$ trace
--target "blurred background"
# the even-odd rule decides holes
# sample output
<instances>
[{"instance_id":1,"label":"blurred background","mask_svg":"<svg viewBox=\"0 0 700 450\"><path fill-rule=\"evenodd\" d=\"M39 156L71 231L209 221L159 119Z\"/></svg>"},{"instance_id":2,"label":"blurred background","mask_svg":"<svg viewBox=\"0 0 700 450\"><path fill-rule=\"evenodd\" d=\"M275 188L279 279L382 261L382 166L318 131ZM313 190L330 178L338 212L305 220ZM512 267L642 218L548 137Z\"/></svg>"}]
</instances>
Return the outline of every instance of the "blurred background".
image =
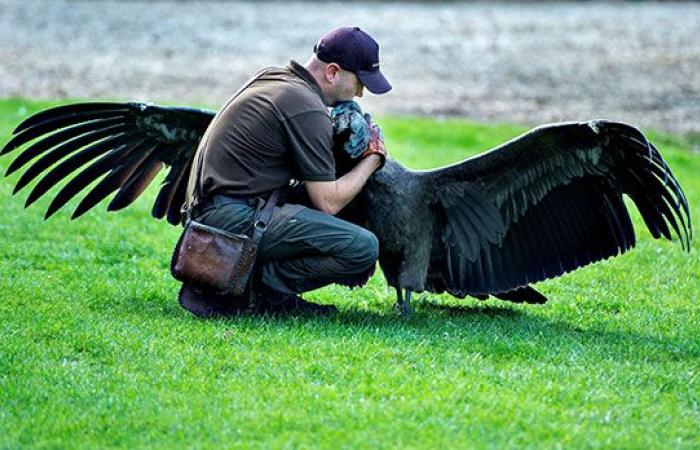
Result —
<instances>
[{"instance_id":1,"label":"blurred background","mask_svg":"<svg viewBox=\"0 0 700 450\"><path fill-rule=\"evenodd\" d=\"M0 0L0 97L18 96L36 99L99 99L136 100L217 108L252 74L266 65L284 65L292 58L304 63L319 35L338 25L358 25L380 41L382 69L394 86L392 93L378 97L368 94L360 101L365 109L378 114L460 116L481 122L508 122L532 125L552 121L609 118L648 128L697 135L700 129L700 3L617 2L494 2L333 2L135 1Z\"/></svg>"}]
</instances>

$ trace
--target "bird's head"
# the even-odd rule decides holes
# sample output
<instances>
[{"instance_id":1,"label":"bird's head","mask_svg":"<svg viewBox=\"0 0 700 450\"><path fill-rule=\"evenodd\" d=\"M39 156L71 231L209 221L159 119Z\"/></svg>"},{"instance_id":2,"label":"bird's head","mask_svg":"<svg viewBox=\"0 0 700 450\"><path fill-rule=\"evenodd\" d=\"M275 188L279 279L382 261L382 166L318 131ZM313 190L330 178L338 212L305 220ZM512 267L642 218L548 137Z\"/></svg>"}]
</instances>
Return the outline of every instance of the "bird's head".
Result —
<instances>
[{"instance_id":1,"label":"bird's head","mask_svg":"<svg viewBox=\"0 0 700 450\"><path fill-rule=\"evenodd\" d=\"M330 112L333 134L333 150L336 162L336 175L340 177L354 168L359 162L373 140L383 140L383 135L380 127L372 122L372 116L368 113L363 113L360 105L353 101L339 102Z\"/></svg>"}]
</instances>

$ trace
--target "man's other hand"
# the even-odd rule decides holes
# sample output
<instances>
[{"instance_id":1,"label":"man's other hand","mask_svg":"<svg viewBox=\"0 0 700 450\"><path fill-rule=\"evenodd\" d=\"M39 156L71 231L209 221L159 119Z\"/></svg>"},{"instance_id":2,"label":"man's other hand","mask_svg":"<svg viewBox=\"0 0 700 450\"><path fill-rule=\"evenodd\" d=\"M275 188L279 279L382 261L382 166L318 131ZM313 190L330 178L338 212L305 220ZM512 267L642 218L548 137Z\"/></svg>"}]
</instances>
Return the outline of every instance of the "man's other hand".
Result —
<instances>
[{"instance_id":1,"label":"man's other hand","mask_svg":"<svg viewBox=\"0 0 700 450\"><path fill-rule=\"evenodd\" d=\"M374 154L378 155L381 159L381 163L377 170L381 169L384 165L387 155L388 154L386 148L380 128L375 124L371 124L371 137L367 148L361 156L364 158Z\"/></svg>"}]
</instances>

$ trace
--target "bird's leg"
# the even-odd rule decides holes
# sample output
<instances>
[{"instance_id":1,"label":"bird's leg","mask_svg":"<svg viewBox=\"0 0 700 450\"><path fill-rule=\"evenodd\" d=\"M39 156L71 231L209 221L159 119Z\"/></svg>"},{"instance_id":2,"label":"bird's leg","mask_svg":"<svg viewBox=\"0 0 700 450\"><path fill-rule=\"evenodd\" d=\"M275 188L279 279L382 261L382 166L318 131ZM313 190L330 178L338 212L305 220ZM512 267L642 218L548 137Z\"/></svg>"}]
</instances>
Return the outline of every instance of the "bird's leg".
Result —
<instances>
[{"instance_id":1,"label":"bird's leg","mask_svg":"<svg viewBox=\"0 0 700 450\"><path fill-rule=\"evenodd\" d=\"M402 313L401 311L402 316L406 318L410 318L412 313L410 304L412 291L408 289L405 289L405 300L403 304Z\"/></svg>"},{"instance_id":2,"label":"bird's leg","mask_svg":"<svg viewBox=\"0 0 700 450\"><path fill-rule=\"evenodd\" d=\"M396 287L397 295L397 307L401 316L405 318L410 318L411 314L410 301L412 292L408 289L405 289L405 299L402 293L401 287Z\"/></svg>"}]
</instances>

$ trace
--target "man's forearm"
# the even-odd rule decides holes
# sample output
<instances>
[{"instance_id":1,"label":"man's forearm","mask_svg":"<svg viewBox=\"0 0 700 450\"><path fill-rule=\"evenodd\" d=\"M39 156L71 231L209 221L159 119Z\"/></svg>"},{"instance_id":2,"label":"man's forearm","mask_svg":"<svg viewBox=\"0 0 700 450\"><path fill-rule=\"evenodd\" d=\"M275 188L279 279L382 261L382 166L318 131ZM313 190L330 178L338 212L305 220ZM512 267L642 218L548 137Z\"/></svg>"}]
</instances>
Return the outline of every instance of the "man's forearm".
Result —
<instances>
[{"instance_id":1,"label":"man's forearm","mask_svg":"<svg viewBox=\"0 0 700 450\"><path fill-rule=\"evenodd\" d=\"M370 176L378 169L382 162L381 158L377 155L370 155L359 162L351 171L331 183L330 181L328 186L322 186L321 183L311 183L307 182L307 188L312 201L316 207L329 214L335 215L353 199L361 190Z\"/></svg>"},{"instance_id":2,"label":"man's forearm","mask_svg":"<svg viewBox=\"0 0 700 450\"><path fill-rule=\"evenodd\" d=\"M381 164L381 160L379 156L375 155L371 155L362 160L356 167L336 181L338 186L338 212L347 205L362 189L371 175L377 170Z\"/></svg>"}]
</instances>

